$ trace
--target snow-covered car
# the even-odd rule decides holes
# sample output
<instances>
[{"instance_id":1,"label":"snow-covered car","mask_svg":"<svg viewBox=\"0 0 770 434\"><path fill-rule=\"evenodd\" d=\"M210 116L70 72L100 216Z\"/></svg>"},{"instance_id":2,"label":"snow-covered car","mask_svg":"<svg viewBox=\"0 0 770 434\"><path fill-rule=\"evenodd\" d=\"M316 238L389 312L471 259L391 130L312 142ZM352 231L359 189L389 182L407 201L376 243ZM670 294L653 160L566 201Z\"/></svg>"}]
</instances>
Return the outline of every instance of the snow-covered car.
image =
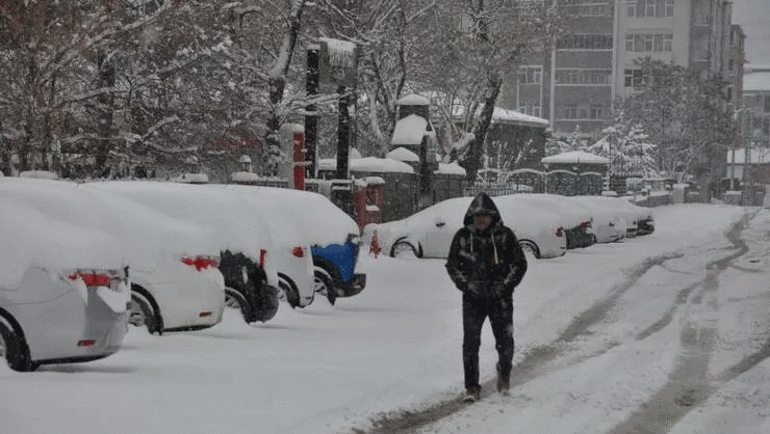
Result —
<instances>
[{"instance_id":1,"label":"snow-covered car","mask_svg":"<svg viewBox=\"0 0 770 434\"><path fill-rule=\"evenodd\" d=\"M311 252L311 247L304 234L303 228L294 220L286 217L292 216L295 210L284 200L280 196L260 194L255 194L258 190L251 186L235 185L209 185L205 188L224 190L238 195L253 208L254 212L260 215L260 219L268 226L273 239L275 264L277 271L282 300L286 301L292 308L298 307L303 308L313 303L315 293L313 260Z\"/></svg>"},{"instance_id":2,"label":"snow-covered car","mask_svg":"<svg viewBox=\"0 0 770 434\"><path fill-rule=\"evenodd\" d=\"M584 208L566 199L565 196L553 194L535 193L523 193L518 200L529 203L534 207L557 214L570 219L564 227L567 241L567 249L583 248L588 247L596 243L596 238L593 232L591 214Z\"/></svg>"},{"instance_id":3,"label":"snow-covered car","mask_svg":"<svg viewBox=\"0 0 770 434\"><path fill-rule=\"evenodd\" d=\"M224 277L226 305L240 310L246 322L266 322L274 317L279 307L279 281L275 263L273 241L268 227L258 213L239 196L221 189L215 190L206 185L201 185L147 181L110 181L83 184L82 188L99 190L120 196L145 206L170 217L206 227L214 233L215 243L219 257L218 268Z\"/></svg>"},{"instance_id":4,"label":"snow-covered car","mask_svg":"<svg viewBox=\"0 0 770 434\"><path fill-rule=\"evenodd\" d=\"M601 204L615 211L626 223L627 227L626 238L633 238L639 235L644 235L650 233L654 230L654 221L651 209L641 207L632 203L627 199L622 197L600 196L585 196L583 200Z\"/></svg>"},{"instance_id":5,"label":"snow-covered car","mask_svg":"<svg viewBox=\"0 0 770 434\"><path fill-rule=\"evenodd\" d=\"M627 229L627 225L625 221L613 206L609 203L589 199L597 196L564 196L563 200L574 203L579 207L587 210L591 214L592 230L596 239L596 243L610 243L622 240L626 237Z\"/></svg>"},{"instance_id":6,"label":"snow-covered car","mask_svg":"<svg viewBox=\"0 0 770 434\"><path fill-rule=\"evenodd\" d=\"M454 235L462 226L463 218L473 198L469 196L444 200L401 220L384 223L373 228L377 235L380 248L392 257L397 257L405 254L428 258L446 258ZM565 219L548 211L543 210L519 200L519 194L493 197L504 224L510 227L516 235L522 248L537 258L552 258L564 255L567 249L563 224Z\"/></svg>"},{"instance_id":7,"label":"snow-covered car","mask_svg":"<svg viewBox=\"0 0 770 434\"><path fill-rule=\"evenodd\" d=\"M106 233L57 221L19 202L0 197L0 303L0 357L6 360L10 368L19 371L31 371L44 364L85 362L109 356L119 350L127 330L127 305L130 299L130 290L127 280L126 268L116 240Z\"/></svg>"},{"instance_id":8,"label":"snow-covered car","mask_svg":"<svg viewBox=\"0 0 770 434\"><path fill-rule=\"evenodd\" d=\"M326 295L333 305L337 297L349 297L359 294L366 286L366 274L356 272L361 241L360 229L355 221L326 197L317 193L298 190L266 187L251 187L253 195L277 198L285 206L286 212L299 223L303 238L310 245L314 269L314 282L316 292Z\"/></svg>"},{"instance_id":9,"label":"snow-covered car","mask_svg":"<svg viewBox=\"0 0 770 434\"><path fill-rule=\"evenodd\" d=\"M74 225L99 230L109 234L118 240L118 245L129 268L131 295L131 323L140 326L146 325L150 333L208 328L220 323L224 306L224 278L216 267L219 253L207 228L169 217L124 198L80 186L72 182L34 179L6 178L0 182L0 196L26 205L53 218Z\"/></svg>"},{"instance_id":10,"label":"snow-covered car","mask_svg":"<svg viewBox=\"0 0 770 434\"><path fill-rule=\"evenodd\" d=\"M628 200L626 200L628 208L636 212L638 216L637 225L637 235L641 236L648 235L654 232L655 228L653 208L643 207L635 204Z\"/></svg>"}]
</instances>

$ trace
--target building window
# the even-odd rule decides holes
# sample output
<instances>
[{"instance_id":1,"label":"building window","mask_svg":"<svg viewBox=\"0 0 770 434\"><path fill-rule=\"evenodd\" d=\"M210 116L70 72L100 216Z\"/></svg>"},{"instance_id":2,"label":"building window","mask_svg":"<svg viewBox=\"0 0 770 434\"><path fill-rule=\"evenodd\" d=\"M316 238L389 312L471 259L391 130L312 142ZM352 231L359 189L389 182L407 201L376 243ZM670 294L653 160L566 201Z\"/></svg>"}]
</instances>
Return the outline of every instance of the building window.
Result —
<instances>
[{"instance_id":1,"label":"building window","mask_svg":"<svg viewBox=\"0 0 770 434\"><path fill-rule=\"evenodd\" d=\"M520 102L518 111L523 114L539 117L541 116L541 109L539 103L535 102Z\"/></svg>"},{"instance_id":2,"label":"building window","mask_svg":"<svg viewBox=\"0 0 770 434\"><path fill-rule=\"evenodd\" d=\"M590 110L590 118L593 119L602 119L602 106L600 105L592 104Z\"/></svg>"},{"instance_id":3,"label":"building window","mask_svg":"<svg viewBox=\"0 0 770 434\"><path fill-rule=\"evenodd\" d=\"M610 34L571 34L560 39L557 46L558 49L587 50L613 50L613 36Z\"/></svg>"},{"instance_id":4,"label":"building window","mask_svg":"<svg viewBox=\"0 0 770 434\"><path fill-rule=\"evenodd\" d=\"M729 71L733 71L734 69L735 63L734 59L729 59L728 64L728 69Z\"/></svg>"},{"instance_id":5,"label":"building window","mask_svg":"<svg viewBox=\"0 0 770 434\"><path fill-rule=\"evenodd\" d=\"M770 112L770 95L764 97L764 111L766 112Z\"/></svg>"},{"instance_id":6,"label":"building window","mask_svg":"<svg viewBox=\"0 0 770 434\"><path fill-rule=\"evenodd\" d=\"M542 66L524 66L519 68L519 84L540 84L542 76Z\"/></svg>"},{"instance_id":7,"label":"building window","mask_svg":"<svg viewBox=\"0 0 770 434\"><path fill-rule=\"evenodd\" d=\"M555 73L556 84L563 85L607 85L611 84L611 79L612 71L609 69L557 69Z\"/></svg>"},{"instance_id":8,"label":"building window","mask_svg":"<svg viewBox=\"0 0 770 434\"><path fill-rule=\"evenodd\" d=\"M631 52L669 52L673 50L673 34L627 34L625 40L625 50Z\"/></svg>"},{"instance_id":9,"label":"building window","mask_svg":"<svg viewBox=\"0 0 770 434\"><path fill-rule=\"evenodd\" d=\"M655 16L655 12L656 0L646 0L646 5L645 16L649 17L653 17Z\"/></svg>"},{"instance_id":10,"label":"building window","mask_svg":"<svg viewBox=\"0 0 770 434\"><path fill-rule=\"evenodd\" d=\"M727 89L727 100L728 102L732 102L733 96L733 88L732 86L728 86Z\"/></svg>"},{"instance_id":11,"label":"building window","mask_svg":"<svg viewBox=\"0 0 770 434\"><path fill-rule=\"evenodd\" d=\"M627 8L627 17L673 17L674 13L674 0L632 0Z\"/></svg>"},{"instance_id":12,"label":"building window","mask_svg":"<svg viewBox=\"0 0 770 434\"><path fill-rule=\"evenodd\" d=\"M644 36L644 52L652 52L653 50L653 44L654 36L656 36L651 34L647 34L645 35Z\"/></svg>"},{"instance_id":13,"label":"building window","mask_svg":"<svg viewBox=\"0 0 770 434\"><path fill-rule=\"evenodd\" d=\"M638 69L626 69L624 72L624 83L625 87L632 87L637 88L641 87L644 83L644 75L642 70Z\"/></svg>"}]
</instances>

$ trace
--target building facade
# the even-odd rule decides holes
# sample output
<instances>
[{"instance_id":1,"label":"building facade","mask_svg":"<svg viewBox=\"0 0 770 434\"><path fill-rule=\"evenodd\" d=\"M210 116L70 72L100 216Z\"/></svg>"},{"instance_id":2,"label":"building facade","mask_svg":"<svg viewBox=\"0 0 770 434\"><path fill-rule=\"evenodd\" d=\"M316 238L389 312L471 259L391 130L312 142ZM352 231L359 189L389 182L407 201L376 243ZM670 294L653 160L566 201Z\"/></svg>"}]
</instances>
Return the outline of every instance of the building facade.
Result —
<instances>
[{"instance_id":1,"label":"building facade","mask_svg":"<svg viewBox=\"0 0 770 434\"><path fill-rule=\"evenodd\" d=\"M731 24L731 1L722 0L554 0L568 20L567 34L558 40L550 53L527 60L504 86L501 101L503 107L549 119L554 136L563 136L577 133L588 137L597 133L608 124L614 104L633 93L642 84L643 74L634 61L647 57L688 67L707 75L721 74L725 78L734 80L731 97L737 101L742 53L737 47L744 37L740 29Z\"/></svg>"}]
</instances>

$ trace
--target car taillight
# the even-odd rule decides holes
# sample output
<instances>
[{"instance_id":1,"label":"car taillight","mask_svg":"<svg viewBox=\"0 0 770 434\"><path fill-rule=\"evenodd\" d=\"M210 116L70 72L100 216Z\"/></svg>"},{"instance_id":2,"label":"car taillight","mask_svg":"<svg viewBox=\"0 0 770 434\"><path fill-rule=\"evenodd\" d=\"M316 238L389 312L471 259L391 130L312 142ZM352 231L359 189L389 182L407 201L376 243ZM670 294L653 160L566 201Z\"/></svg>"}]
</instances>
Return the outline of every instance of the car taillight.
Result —
<instances>
[{"instance_id":1,"label":"car taillight","mask_svg":"<svg viewBox=\"0 0 770 434\"><path fill-rule=\"evenodd\" d=\"M304 257L304 251L301 246L296 246L292 251L293 256L300 258Z\"/></svg>"},{"instance_id":2,"label":"car taillight","mask_svg":"<svg viewBox=\"0 0 770 434\"><path fill-rule=\"evenodd\" d=\"M96 344L96 340L90 339L86 340L81 340L77 342L77 347L91 347L95 345Z\"/></svg>"},{"instance_id":3,"label":"car taillight","mask_svg":"<svg viewBox=\"0 0 770 434\"><path fill-rule=\"evenodd\" d=\"M195 267L197 271L210 268L217 268L217 259L212 257L204 256L199 256L192 258L188 256L184 256L182 259L182 262L187 265Z\"/></svg>"},{"instance_id":4,"label":"car taillight","mask_svg":"<svg viewBox=\"0 0 770 434\"><path fill-rule=\"evenodd\" d=\"M259 266L264 269L265 265L266 258L267 252L265 249L260 249L259 260Z\"/></svg>"},{"instance_id":5,"label":"car taillight","mask_svg":"<svg viewBox=\"0 0 770 434\"><path fill-rule=\"evenodd\" d=\"M562 226L561 228L560 226L558 229L557 227L556 233L555 233L557 237L562 237L564 235Z\"/></svg>"},{"instance_id":6,"label":"car taillight","mask_svg":"<svg viewBox=\"0 0 770 434\"><path fill-rule=\"evenodd\" d=\"M80 272L76 272L68 276L72 280L82 280L87 287L94 287L96 286L109 287L114 277L108 274L96 273Z\"/></svg>"},{"instance_id":7,"label":"car taillight","mask_svg":"<svg viewBox=\"0 0 770 434\"><path fill-rule=\"evenodd\" d=\"M581 222L580 225L581 228L591 228L592 226L591 222L589 221L583 221L585 222Z\"/></svg>"}]
</instances>

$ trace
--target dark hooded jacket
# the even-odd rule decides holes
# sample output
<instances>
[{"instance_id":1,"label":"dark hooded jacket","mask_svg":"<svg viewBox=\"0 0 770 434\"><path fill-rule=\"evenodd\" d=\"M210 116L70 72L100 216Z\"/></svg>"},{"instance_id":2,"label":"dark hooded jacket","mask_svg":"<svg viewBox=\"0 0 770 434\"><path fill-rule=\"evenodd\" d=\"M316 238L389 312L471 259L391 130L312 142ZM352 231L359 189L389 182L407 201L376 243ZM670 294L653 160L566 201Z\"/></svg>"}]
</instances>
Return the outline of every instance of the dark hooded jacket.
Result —
<instances>
[{"instance_id":1,"label":"dark hooded jacket","mask_svg":"<svg viewBox=\"0 0 770 434\"><path fill-rule=\"evenodd\" d=\"M488 195L480 192L471 203L463 219L464 226L454 235L446 265L450 277L459 290L475 296L488 298L493 297L511 298L515 288L521 281L527 269L526 258L513 231L503 224L497 207ZM492 215L492 222L489 227L482 231L474 225L472 217L477 214Z\"/></svg>"}]
</instances>

